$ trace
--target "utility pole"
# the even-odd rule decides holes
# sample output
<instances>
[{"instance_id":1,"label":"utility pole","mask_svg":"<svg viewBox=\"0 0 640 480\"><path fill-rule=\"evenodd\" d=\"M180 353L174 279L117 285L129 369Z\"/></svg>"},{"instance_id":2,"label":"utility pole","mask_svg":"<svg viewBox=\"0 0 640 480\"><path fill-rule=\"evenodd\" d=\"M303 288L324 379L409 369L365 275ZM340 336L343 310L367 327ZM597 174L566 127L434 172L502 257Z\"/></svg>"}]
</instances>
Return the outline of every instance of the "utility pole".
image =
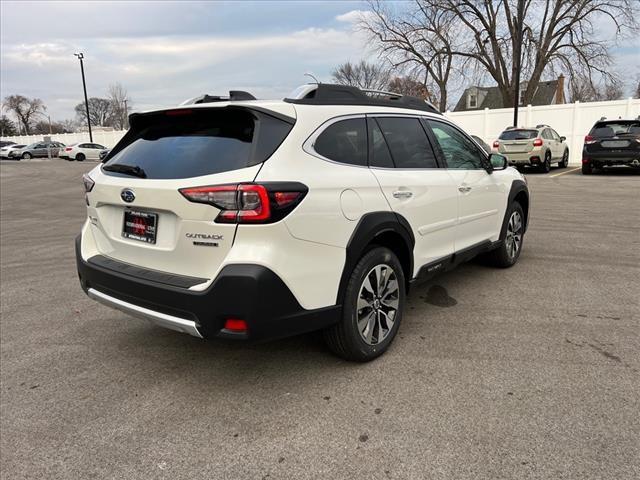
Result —
<instances>
[{"instance_id":1,"label":"utility pole","mask_svg":"<svg viewBox=\"0 0 640 480\"><path fill-rule=\"evenodd\" d=\"M78 58L80 62L82 78L84 94L86 111L88 127L90 139L90 142L93 143L91 125L89 113L89 109L87 93L85 77L83 65L83 60L84 56L82 52L73 54Z\"/></svg>"},{"instance_id":2,"label":"utility pole","mask_svg":"<svg viewBox=\"0 0 640 480\"><path fill-rule=\"evenodd\" d=\"M516 35L513 56L512 76L514 85L514 109L513 126L518 127L518 111L520 100L520 85L521 63L521 48L523 40L523 34L524 12L525 0L518 0L517 9L517 18L514 26L516 30L515 35Z\"/></svg>"},{"instance_id":3,"label":"utility pole","mask_svg":"<svg viewBox=\"0 0 640 480\"><path fill-rule=\"evenodd\" d=\"M125 97L124 102L124 114L123 125L123 129L128 129L128 108L127 103L128 101Z\"/></svg>"}]
</instances>

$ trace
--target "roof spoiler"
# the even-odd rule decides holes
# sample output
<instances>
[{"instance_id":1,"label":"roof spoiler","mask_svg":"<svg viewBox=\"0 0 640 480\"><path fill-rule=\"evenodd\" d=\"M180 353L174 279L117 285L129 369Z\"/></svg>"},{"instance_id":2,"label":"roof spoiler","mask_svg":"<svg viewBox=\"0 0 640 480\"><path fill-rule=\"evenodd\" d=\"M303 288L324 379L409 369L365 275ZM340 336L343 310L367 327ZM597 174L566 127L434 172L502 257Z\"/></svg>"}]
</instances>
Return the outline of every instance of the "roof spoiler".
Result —
<instances>
[{"instance_id":1,"label":"roof spoiler","mask_svg":"<svg viewBox=\"0 0 640 480\"><path fill-rule=\"evenodd\" d=\"M231 101L236 101L257 100L254 96L248 92L239 90L230 90L228 96L215 96L206 94L191 98L187 100L180 104L182 106L206 103L222 102Z\"/></svg>"}]
</instances>

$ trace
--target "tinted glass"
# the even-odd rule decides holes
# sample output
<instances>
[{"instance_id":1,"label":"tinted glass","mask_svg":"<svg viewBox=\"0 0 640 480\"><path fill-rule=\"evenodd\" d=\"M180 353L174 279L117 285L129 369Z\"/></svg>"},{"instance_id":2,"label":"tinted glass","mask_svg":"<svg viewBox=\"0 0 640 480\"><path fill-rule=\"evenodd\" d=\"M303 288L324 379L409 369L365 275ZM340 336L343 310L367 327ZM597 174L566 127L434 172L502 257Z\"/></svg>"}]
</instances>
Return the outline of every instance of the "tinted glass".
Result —
<instances>
[{"instance_id":1,"label":"tinted glass","mask_svg":"<svg viewBox=\"0 0 640 480\"><path fill-rule=\"evenodd\" d=\"M434 133L446 160L448 168L455 169L477 169L484 168L483 155L475 143L455 128L447 124L440 122L427 120Z\"/></svg>"},{"instance_id":2,"label":"tinted glass","mask_svg":"<svg viewBox=\"0 0 640 480\"><path fill-rule=\"evenodd\" d=\"M590 132L590 136L603 137L630 134L638 134L638 128L640 128L640 121L623 121L619 122L607 122L597 123Z\"/></svg>"},{"instance_id":3,"label":"tinted glass","mask_svg":"<svg viewBox=\"0 0 640 480\"><path fill-rule=\"evenodd\" d=\"M78 145L78 148L91 148L90 145L92 144L85 144L87 143Z\"/></svg>"},{"instance_id":4,"label":"tinted glass","mask_svg":"<svg viewBox=\"0 0 640 480\"><path fill-rule=\"evenodd\" d=\"M396 168L407 168L411 169L430 168L437 168L437 165L434 152L423 128L419 120L415 118L391 117L378 117L376 119L385 138Z\"/></svg>"},{"instance_id":5,"label":"tinted glass","mask_svg":"<svg viewBox=\"0 0 640 480\"><path fill-rule=\"evenodd\" d=\"M145 171L147 178L165 179L194 177L239 169L258 164L269 158L288 134L292 127L289 123L269 115L238 108L229 108L184 110L180 115L161 112L136 118L130 131L114 149L116 153L105 165L122 164L139 167ZM114 176L118 173L108 172Z\"/></svg>"},{"instance_id":6,"label":"tinted glass","mask_svg":"<svg viewBox=\"0 0 640 480\"><path fill-rule=\"evenodd\" d=\"M513 140L534 139L537 137L537 130L523 130L521 129L517 130L507 130L502 133L499 137L500 140Z\"/></svg>"},{"instance_id":7,"label":"tinted glass","mask_svg":"<svg viewBox=\"0 0 640 480\"><path fill-rule=\"evenodd\" d=\"M315 151L321 155L331 160L342 163L363 166L367 166L367 146L366 123L364 118L343 120L333 123L322 132L316 140L314 146Z\"/></svg>"},{"instance_id":8,"label":"tinted glass","mask_svg":"<svg viewBox=\"0 0 640 480\"><path fill-rule=\"evenodd\" d=\"M371 141L370 161L370 165L376 167L393 168L394 166L388 147L381 131L375 119L371 118L369 121Z\"/></svg>"}]
</instances>

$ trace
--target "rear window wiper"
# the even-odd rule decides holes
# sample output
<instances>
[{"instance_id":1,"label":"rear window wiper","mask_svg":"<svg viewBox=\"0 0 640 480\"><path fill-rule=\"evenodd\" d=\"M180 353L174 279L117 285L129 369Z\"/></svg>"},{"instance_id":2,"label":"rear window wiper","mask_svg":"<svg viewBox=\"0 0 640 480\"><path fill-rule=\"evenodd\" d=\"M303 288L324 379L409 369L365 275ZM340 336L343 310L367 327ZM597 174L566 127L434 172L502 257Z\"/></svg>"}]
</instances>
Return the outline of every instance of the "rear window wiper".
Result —
<instances>
[{"instance_id":1,"label":"rear window wiper","mask_svg":"<svg viewBox=\"0 0 640 480\"><path fill-rule=\"evenodd\" d=\"M134 176L141 178L146 178L147 176L145 172L141 167L124 164L110 164L102 167L103 170L108 171Z\"/></svg>"}]
</instances>

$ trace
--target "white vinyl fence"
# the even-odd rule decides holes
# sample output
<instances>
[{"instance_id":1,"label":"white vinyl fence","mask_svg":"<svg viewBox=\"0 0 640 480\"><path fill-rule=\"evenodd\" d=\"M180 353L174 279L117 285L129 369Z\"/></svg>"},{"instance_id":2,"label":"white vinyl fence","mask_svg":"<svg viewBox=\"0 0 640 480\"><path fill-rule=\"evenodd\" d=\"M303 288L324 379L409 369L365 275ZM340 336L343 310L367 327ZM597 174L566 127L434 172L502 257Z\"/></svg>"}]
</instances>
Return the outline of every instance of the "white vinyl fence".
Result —
<instances>
[{"instance_id":1,"label":"white vinyl fence","mask_svg":"<svg viewBox=\"0 0 640 480\"><path fill-rule=\"evenodd\" d=\"M519 110L519 126L534 127L539 124L547 124L556 130L560 136L566 136L570 151L570 164L580 164L583 140L595 122L604 116L610 119L623 118L637 118L640 114L640 99L630 99L610 101L541 106L533 107L529 105ZM487 109L469 112L445 112L445 116L459 125L467 132L478 136L490 145L506 127L512 125L513 117L513 109ZM98 131L93 133L93 142L112 148L127 131ZM72 143L89 141L88 132L80 133L51 135L52 139L68 145ZM7 137L2 139L28 144L43 140L42 135Z\"/></svg>"},{"instance_id":2,"label":"white vinyl fence","mask_svg":"<svg viewBox=\"0 0 640 480\"><path fill-rule=\"evenodd\" d=\"M640 115L640 99L630 99L610 101L540 106L529 106L519 108L519 126L534 127L539 124L545 124L557 131L560 136L565 136L570 150L570 164L580 164L584 138L589 132L594 123L602 117L610 119L616 119L620 117L629 119L636 118ZM469 133L478 136L491 146L505 128L513 124L513 109L507 108L466 112L446 112L444 116L456 123Z\"/></svg>"},{"instance_id":3,"label":"white vinyl fence","mask_svg":"<svg viewBox=\"0 0 640 480\"><path fill-rule=\"evenodd\" d=\"M66 145L90 141L88 132L77 133L42 135L27 135L7 137L2 137L2 140L12 141L18 144L24 144L28 145L43 140L45 136L50 136L53 141L59 141ZM93 138L93 142L104 146L111 149L126 133L125 129L120 131L96 131L92 133Z\"/></svg>"}]
</instances>

